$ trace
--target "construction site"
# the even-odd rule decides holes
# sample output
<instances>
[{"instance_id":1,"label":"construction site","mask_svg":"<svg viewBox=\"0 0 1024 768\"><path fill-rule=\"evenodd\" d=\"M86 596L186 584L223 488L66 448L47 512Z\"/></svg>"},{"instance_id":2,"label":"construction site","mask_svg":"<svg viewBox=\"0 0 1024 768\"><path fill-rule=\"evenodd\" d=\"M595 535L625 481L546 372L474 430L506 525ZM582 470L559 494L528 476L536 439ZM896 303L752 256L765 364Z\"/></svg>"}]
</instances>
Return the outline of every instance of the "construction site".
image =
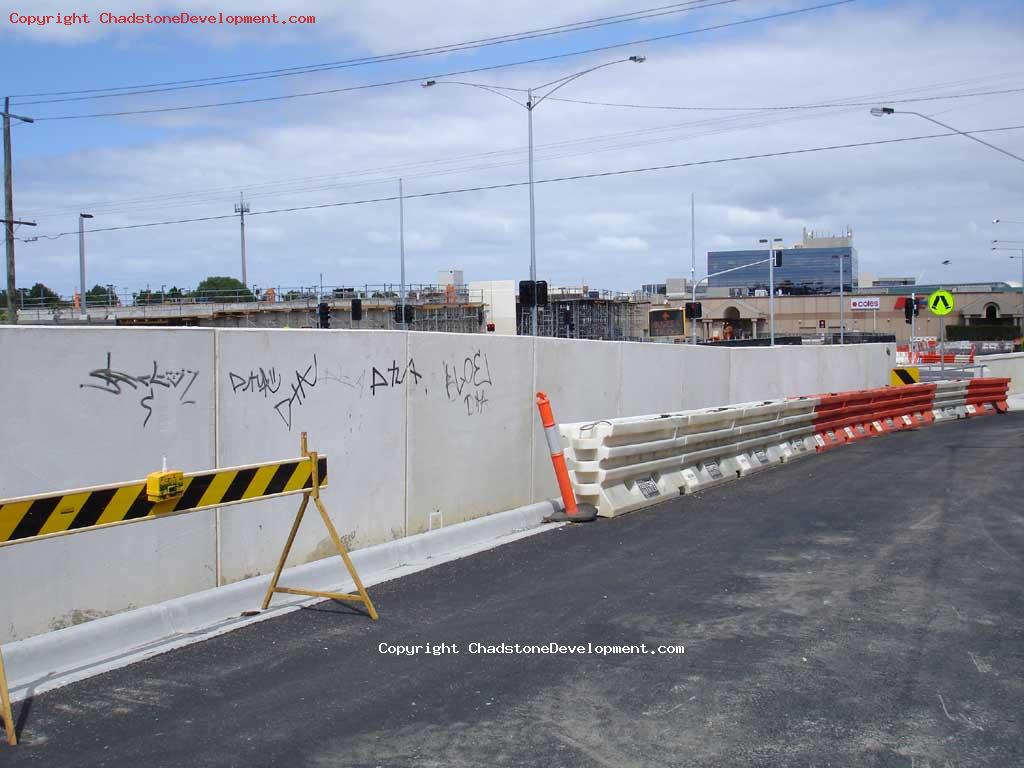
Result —
<instances>
[{"instance_id":1,"label":"construction site","mask_svg":"<svg viewBox=\"0 0 1024 768\"><path fill-rule=\"evenodd\" d=\"M131 326L177 326L235 328L322 328L376 330L394 329L467 333L484 332L485 307L481 292L454 285L412 285L406 290L407 324L400 323L396 310L400 294L399 286L381 285L354 288L326 286L306 289L266 289L255 297L232 295L176 298L168 297L149 303L117 303L111 306L89 306L85 313L71 304L33 308L25 307L18 310L19 322L29 324L76 324Z\"/></svg>"},{"instance_id":2,"label":"construction site","mask_svg":"<svg viewBox=\"0 0 1024 768\"><path fill-rule=\"evenodd\" d=\"M649 303L636 301L632 294L609 291L590 290L587 286L568 288L551 288L548 294L548 303L537 307L537 336L576 339L642 341L647 340ZM531 335L532 307L524 305L517 299L517 334L522 335Z\"/></svg>"}]
</instances>

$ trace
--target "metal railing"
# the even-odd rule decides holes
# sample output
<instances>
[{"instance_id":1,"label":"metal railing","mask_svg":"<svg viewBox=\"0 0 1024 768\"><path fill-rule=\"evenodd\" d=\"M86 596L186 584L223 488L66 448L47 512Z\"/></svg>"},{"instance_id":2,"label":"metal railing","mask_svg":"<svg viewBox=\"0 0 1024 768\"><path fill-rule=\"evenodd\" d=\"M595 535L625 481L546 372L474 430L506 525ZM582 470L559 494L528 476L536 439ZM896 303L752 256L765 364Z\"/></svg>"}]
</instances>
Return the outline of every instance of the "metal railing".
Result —
<instances>
[{"instance_id":1,"label":"metal railing","mask_svg":"<svg viewBox=\"0 0 1024 768\"><path fill-rule=\"evenodd\" d=\"M400 286L394 283L381 284L294 286L254 286L250 289L206 290L169 288L117 292L113 290L104 293L86 297L87 309L119 309L139 307L177 307L201 304L274 304L290 302L317 303L324 301L353 299L370 300L375 299L397 301L400 296ZM441 286L429 284L412 284L406 286L406 302L413 305L434 304L483 304L484 290L471 290L465 286ZM19 291L18 310L69 312L79 311L77 296L29 296Z\"/></svg>"}]
</instances>

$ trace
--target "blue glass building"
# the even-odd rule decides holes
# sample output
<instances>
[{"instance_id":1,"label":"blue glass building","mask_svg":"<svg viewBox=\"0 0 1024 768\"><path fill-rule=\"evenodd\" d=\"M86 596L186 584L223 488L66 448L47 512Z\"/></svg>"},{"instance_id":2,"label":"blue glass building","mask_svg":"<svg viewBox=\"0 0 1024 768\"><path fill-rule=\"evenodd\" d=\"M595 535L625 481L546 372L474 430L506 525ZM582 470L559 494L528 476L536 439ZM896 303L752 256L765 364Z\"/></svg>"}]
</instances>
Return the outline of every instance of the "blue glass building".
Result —
<instances>
[{"instance_id":1,"label":"blue glass building","mask_svg":"<svg viewBox=\"0 0 1024 768\"><path fill-rule=\"evenodd\" d=\"M782 249L782 265L774 270L775 288L784 295L801 295L837 293L840 285L840 258L842 265L844 292L857 288L858 262L856 249L852 245L852 231L843 236L820 237L805 231L802 245ZM769 291L769 264L765 263L709 278L709 287L723 287L744 289L750 295L759 290ZM764 248L759 250L719 251L708 252L708 275L768 258L768 250Z\"/></svg>"}]
</instances>

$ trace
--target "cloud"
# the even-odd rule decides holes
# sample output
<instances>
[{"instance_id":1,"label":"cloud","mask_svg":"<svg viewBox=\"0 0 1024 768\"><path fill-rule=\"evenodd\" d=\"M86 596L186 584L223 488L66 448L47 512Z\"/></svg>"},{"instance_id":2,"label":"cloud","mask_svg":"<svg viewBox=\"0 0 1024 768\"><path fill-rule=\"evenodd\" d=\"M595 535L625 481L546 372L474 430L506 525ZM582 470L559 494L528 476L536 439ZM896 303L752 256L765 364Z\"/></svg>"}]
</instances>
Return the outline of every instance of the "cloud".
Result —
<instances>
[{"instance_id":1,"label":"cloud","mask_svg":"<svg viewBox=\"0 0 1024 768\"><path fill-rule=\"evenodd\" d=\"M602 251L625 252L642 252L649 250L649 244L644 240L638 237L600 236L593 242L593 247Z\"/></svg>"},{"instance_id":2,"label":"cloud","mask_svg":"<svg viewBox=\"0 0 1024 768\"><path fill-rule=\"evenodd\" d=\"M94 212L93 228L212 216L224 219L146 229L88 234L89 283L193 285L208 274L238 270L238 221L231 213L241 189L252 207L247 226L250 282L286 286L329 284L396 282L398 203L396 178L403 177L409 282L432 282L439 268L463 268L468 279L524 279L530 258L525 111L489 93L460 86L424 90L412 85L261 106L187 113L180 123L153 119L99 123L39 123L16 132L16 214L38 218L40 235L74 230L78 210ZM536 186L537 259L541 276L554 284L586 281L596 287L622 290L690 271L690 192L696 193L698 275L707 250L754 246L762 236L799 240L801 227L837 231L852 226L862 271L958 280L1019 279L1018 264L988 249L990 238L1024 239L1024 230L996 229L990 219L1024 210L1019 164L960 137L554 183ZM812 104L842 97L864 103L958 91L1024 87L1024 76L1010 73L1006 52L1019 44L1021 26L993 5L931 13L931 4L878 7L856 4L834 13L802 16L725 35L698 37L650 48L646 65L607 68L558 92L566 98L623 103L729 107ZM648 111L551 100L534 112L538 180L932 133L941 129L911 115L872 119L867 108L770 112ZM418 46L426 38L464 39L615 11L623 4L545 9L532 2L506 4L500 13L468 3L452 6L439 24L436 7L411 3L401 15L383 4L357 4L345 12L348 38L376 50ZM1024 124L1024 94L906 105L964 129ZM74 236L17 245L21 282L41 280L66 293L77 283L77 241ZM594 57L479 75L485 82L514 87L541 82L608 59ZM370 69L302 79L304 89L369 82L386 74ZM986 140L1024 153L1024 130L985 135ZM433 196L436 192L495 185L521 186ZM272 215L266 210L327 206Z\"/></svg>"}]
</instances>

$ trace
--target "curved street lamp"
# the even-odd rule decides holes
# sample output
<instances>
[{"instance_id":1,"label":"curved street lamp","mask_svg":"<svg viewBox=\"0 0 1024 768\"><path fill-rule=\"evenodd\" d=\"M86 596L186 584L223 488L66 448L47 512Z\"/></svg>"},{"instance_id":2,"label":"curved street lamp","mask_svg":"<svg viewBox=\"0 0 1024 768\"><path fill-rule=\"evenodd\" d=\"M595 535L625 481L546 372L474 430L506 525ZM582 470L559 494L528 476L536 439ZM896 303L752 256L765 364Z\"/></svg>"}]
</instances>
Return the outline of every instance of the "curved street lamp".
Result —
<instances>
[{"instance_id":1,"label":"curved street lamp","mask_svg":"<svg viewBox=\"0 0 1024 768\"><path fill-rule=\"evenodd\" d=\"M536 283L536 246L534 173L533 110L546 99L565 86L592 72L621 63L643 63L647 57L639 55L633 55L626 58L603 63L531 88L523 89L462 81L429 79L421 83L422 88L427 88L442 84L460 85L480 89L502 97L518 106L526 109L528 116L528 147L530 219L530 280ZM538 316L536 302L531 308L531 335L536 336ZM506 91L525 95L525 100L521 101Z\"/></svg>"},{"instance_id":2,"label":"curved street lamp","mask_svg":"<svg viewBox=\"0 0 1024 768\"><path fill-rule=\"evenodd\" d=\"M880 117L890 116L896 114L905 114L914 115L967 138L984 145L994 150L1021 162L1024 162L1024 158L983 140L971 134L939 121L929 116L919 112L906 110L896 110L890 107L872 107L870 111L873 116Z\"/></svg>"},{"instance_id":3,"label":"curved street lamp","mask_svg":"<svg viewBox=\"0 0 1024 768\"><path fill-rule=\"evenodd\" d=\"M1024 337L1024 247L1007 247L999 243L1016 243L1020 245L1021 241L1007 241L993 240L991 250L996 251L1000 250L1007 251L1015 251L1019 255L1011 255L1009 259L1020 259L1021 263L1021 289L1022 293L1021 328L1022 337Z\"/></svg>"}]
</instances>

